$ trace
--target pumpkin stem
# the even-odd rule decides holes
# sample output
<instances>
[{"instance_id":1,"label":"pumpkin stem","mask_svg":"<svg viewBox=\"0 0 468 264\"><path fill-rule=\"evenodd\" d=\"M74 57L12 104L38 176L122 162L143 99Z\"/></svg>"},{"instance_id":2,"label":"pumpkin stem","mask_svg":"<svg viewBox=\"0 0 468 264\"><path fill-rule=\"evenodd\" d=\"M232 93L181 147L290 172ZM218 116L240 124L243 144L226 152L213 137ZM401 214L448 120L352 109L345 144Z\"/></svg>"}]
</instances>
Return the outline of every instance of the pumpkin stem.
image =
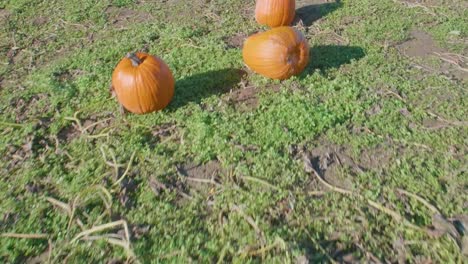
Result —
<instances>
[{"instance_id":1,"label":"pumpkin stem","mask_svg":"<svg viewBox=\"0 0 468 264\"><path fill-rule=\"evenodd\" d=\"M140 58L134 53L128 53L126 56L127 58L131 60L133 66L135 67L139 66L142 62Z\"/></svg>"}]
</instances>

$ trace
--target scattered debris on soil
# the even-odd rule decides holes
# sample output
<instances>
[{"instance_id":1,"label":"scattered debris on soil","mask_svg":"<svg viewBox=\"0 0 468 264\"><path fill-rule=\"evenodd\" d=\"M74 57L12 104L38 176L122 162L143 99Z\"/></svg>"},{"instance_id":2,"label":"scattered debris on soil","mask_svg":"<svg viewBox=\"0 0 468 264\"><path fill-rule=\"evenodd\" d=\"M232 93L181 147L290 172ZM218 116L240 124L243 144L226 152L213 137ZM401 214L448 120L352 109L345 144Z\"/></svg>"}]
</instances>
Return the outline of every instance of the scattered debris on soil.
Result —
<instances>
[{"instance_id":1,"label":"scattered debris on soil","mask_svg":"<svg viewBox=\"0 0 468 264\"><path fill-rule=\"evenodd\" d=\"M85 119L81 119L77 117L70 118L71 124L63 128L57 135L58 139L62 141L69 142L78 137L84 134L89 135L95 135L100 133L103 137L104 136L103 132L110 127L114 119L114 113L108 112L104 113L94 114Z\"/></svg>"}]
</instances>

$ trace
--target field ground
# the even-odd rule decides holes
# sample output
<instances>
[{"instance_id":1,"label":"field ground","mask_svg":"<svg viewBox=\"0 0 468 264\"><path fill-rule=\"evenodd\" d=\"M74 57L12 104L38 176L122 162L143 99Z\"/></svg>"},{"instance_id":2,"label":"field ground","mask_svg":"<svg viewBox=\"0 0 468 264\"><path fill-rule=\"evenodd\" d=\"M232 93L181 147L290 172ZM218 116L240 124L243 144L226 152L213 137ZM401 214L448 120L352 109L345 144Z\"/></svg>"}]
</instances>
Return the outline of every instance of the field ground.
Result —
<instances>
[{"instance_id":1,"label":"field ground","mask_svg":"<svg viewBox=\"0 0 468 264\"><path fill-rule=\"evenodd\" d=\"M465 0L357 0L329 1L299 0L295 26L305 34L311 45L311 63L300 76L281 82L268 80L250 72L242 63L241 46L246 36L263 29L253 19L254 1L230 0L157 1L115 0L50 1L4 0L0 2L0 261L4 263L118 263L129 262L272 263L363 262L386 263L463 263L468 255L467 143L468 5ZM168 63L177 80L175 99L165 111L144 116L121 115L108 89L113 68L126 52L143 50L159 56Z\"/></svg>"}]
</instances>

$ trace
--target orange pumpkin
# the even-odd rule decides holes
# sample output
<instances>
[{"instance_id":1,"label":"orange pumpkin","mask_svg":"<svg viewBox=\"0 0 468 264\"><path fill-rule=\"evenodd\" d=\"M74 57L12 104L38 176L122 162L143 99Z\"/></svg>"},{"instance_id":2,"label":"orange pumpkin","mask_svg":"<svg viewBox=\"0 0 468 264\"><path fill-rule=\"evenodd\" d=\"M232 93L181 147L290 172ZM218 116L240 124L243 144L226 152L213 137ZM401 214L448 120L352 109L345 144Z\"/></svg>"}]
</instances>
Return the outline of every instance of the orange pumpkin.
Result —
<instances>
[{"instance_id":1,"label":"orange pumpkin","mask_svg":"<svg viewBox=\"0 0 468 264\"><path fill-rule=\"evenodd\" d=\"M144 114L163 109L169 104L173 97L174 93L175 80L167 64L159 58L145 53L138 52L129 54L119 62L114 71L112 77L112 86L119 102L124 108L133 113L140 114Z\"/></svg>"},{"instance_id":2,"label":"orange pumpkin","mask_svg":"<svg viewBox=\"0 0 468 264\"><path fill-rule=\"evenodd\" d=\"M255 16L256 20L259 24L266 25L270 27L289 26L293 22L295 15L295 0L257 0L256 3Z\"/></svg>"},{"instance_id":3,"label":"orange pumpkin","mask_svg":"<svg viewBox=\"0 0 468 264\"><path fill-rule=\"evenodd\" d=\"M308 63L309 59L309 45L302 33L291 27L277 27L262 33L255 34L246 39L243 49L243 58L245 63L252 71L269 78L282 80L287 79L294 75L298 75L304 70Z\"/></svg>"}]
</instances>

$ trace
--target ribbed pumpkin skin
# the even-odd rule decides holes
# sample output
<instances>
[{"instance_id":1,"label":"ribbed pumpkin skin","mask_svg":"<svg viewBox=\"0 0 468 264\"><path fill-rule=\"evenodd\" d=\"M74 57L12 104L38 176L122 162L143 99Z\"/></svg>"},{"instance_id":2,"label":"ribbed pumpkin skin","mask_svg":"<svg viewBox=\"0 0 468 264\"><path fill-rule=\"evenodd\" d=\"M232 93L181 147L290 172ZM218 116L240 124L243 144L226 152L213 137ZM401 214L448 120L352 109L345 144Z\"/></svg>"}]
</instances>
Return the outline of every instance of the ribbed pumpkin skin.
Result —
<instances>
[{"instance_id":1,"label":"ribbed pumpkin skin","mask_svg":"<svg viewBox=\"0 0 468 264\"><path fill-rule=\"evenodd\" d=\"M283 26L289 26L293 22L295 15L295 0L257 0L256 4L255 15L256 20L259 24L266 25L273 28Z\"/></svg>"},{"instance_id":2,"label":"ribbed pumpkin skin","mask_svg":"<svg viewBox=\"0 0 468 264\"><path fill-rule=\"evenodd\" d=\"M252 71L269 78L282 80L287 79L294 75L298 75L304 70L308 63L309 59L309 45L303 34L291 27L278 27L262 33L258 33L247 38L244 44L243 53L243 58L245 63Z\"/></svg>"},{"instance_id":3,"label":"ribbed pumpkin skin","mask_svg":"<svg viewBox=\"0 0 468 264\"><path fill-rule=\"evenodd\" d=\"M116 67L112 76L112 83L115 92L120 103L129 111L136 114L143 114L153 112L165 108L173 98L174 92L175 81L171 71L165 62L154 56L144 53L136 53L136 56L142 61L140 65L136 66L133 65L131 59L127 58L122 59Z\"/></svg>"}]
</instances>

